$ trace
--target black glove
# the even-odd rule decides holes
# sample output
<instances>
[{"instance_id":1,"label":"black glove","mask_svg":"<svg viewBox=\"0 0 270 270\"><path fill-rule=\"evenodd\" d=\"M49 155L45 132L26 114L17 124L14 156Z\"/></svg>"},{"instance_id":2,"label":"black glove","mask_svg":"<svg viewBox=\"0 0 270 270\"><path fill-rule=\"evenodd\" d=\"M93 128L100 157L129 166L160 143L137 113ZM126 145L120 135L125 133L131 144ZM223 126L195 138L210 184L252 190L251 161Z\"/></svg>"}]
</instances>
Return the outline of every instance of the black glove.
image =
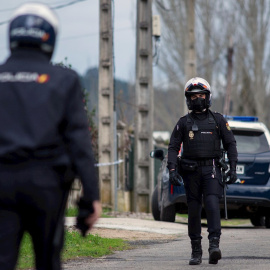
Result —
<instances>
[{"instance_id":1,"label":"black glove","mask_svg":"<svg viewBox=\"0 0 270 270\"><path fill-rule=\"evenodd\" d=\"M232 170L230 169L228 173L225 175L230 178L229 179L229 180L226 181L226 184L232 184L236 182L237 178L236 170Z\"/></svg>"},{"instance_id":2,"label":"black glove","mask_svg":"<svg viewBox=\"0 0 270 270\"><path fill-rule=\"evenodd\" d=\"M225 182L227 183L225 184L231 184L235 183L237 179L236 168L237 162L235 161L229 161L230 165L230 169L227 173L226 175L227 177L225 178L229 177L229 180Z\"/></svg>"},{"instance_id":3,"label":"black glove","mask_svg":"<svg viewBox=\"0 0 270 270\"><path fill-rule=\"evenodd\" d=\"M78 213L76 227L80 230L83 237L85 237L87 230L88 232L89 226L85 223L85 219L89 217L89 215L93 213L94 212L94 208L93 207L92 202L87 202L82 198L81 198L78 203Z\"/></svg>"},{"instance_id":4,"label":"black glove","mask_svg":"<svg viewBox=\"0 0 270 270\"><path fill-rule=\"evenodd\" d=\"M173 170L169 171L169 180L172 185L177 186L181 186L183 182L182 178L178 173L176 170Z\"/></svg>"}]
</instances>

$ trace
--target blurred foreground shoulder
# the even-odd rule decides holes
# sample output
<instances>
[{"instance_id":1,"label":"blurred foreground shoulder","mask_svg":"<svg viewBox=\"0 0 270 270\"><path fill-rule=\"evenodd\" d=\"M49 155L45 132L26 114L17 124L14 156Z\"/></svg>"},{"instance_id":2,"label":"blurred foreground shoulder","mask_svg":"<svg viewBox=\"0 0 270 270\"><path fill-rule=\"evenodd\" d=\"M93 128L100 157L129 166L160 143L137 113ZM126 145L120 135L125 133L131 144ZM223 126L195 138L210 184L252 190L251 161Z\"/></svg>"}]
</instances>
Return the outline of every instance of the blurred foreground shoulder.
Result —
<instances>
[{"instance_id":1,"label":"blurred foreground shoulder","mask_svg":"<svg viewBox=\"0 0 270 270\"><path fill-rule=\"evenodd\" d=\"M64 66L60 64L55 64L55 65L53 64L52 66L55 72L59 73L72 78L79 78L79 77L78 73L74 70L70 68Z\"/></svg>"}]
</instances>

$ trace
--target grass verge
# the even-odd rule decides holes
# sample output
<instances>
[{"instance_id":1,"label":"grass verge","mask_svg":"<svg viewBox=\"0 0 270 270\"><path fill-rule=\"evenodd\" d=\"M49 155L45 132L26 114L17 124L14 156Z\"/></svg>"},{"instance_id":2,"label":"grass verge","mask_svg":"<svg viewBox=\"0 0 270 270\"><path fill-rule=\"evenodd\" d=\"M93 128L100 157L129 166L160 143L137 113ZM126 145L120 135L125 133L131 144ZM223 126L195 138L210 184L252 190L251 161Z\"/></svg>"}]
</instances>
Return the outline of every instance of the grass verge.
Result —
<instances>
[{"instance_id":1,"label":"grass verge","mask_svg":"<svg viewBox=\"0 0 270 270\"><path fill-rule=\"evenodd\" d=\"M65 212L65 216L68 217L76 217L78 214L78 208L67 208Z\"/></svg>"},{"instance_id":2,"label":"grass verge","mask_svg":"<svg viewBox=\"0 0 270 270\"><path fill-rule=\"evenodd\" d=\"M65 245L62 252L62 261L65 261L69 259L74 259L80 257L100 257L106 255L111 254L115 251L119 250L124 250L129 248L129 244L121 239L116 239L102 238L97 235L93 235L89 234L84 238L76 231L65 231ZM17 268L20 269L26 269L34 267L34 255L32 243L30 236L27 234L25 234L22 241L18 263Z\"/></svg>"},{"instance_id":3,"label":"grass verge","mask_svg":"<svg viewBox=\"0 0 270 270\"><path fill-rule=\"evenodd\" d=\"M250 223L250 220L248 219L230 219L226 220L222 218L221 219L221 226L234 226L245 225ZM182 218L183 222L188 222L188 215L186 214L177 214L175 215L181 218ZM207 225L207 220L205 219L203 219L201 220L202 224Z\"/></svg>"},{"instance_id":4,"label":"grass verge","mask_svg":"<svg viewBox=\"0 0 270 270\"><path fill-rule=\"evenodd\" d=\"M72 207L74 208L67 208L65 212L65 216L68 217L76 217L78 214L78 208L76 207ZM103 208L102 211L101 217L104 218L110 218L113 217L108 215L105 213L109 212L109 209Z\"/></svg>"}]
</instances>

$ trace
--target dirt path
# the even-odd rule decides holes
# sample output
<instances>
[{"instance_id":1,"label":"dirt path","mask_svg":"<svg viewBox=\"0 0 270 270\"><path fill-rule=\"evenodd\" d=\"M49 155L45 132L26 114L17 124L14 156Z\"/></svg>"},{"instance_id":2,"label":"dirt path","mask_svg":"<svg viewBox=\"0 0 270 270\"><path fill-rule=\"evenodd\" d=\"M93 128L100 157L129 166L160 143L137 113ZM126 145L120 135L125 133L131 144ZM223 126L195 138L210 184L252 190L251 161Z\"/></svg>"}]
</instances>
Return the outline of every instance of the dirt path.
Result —
<instances>
[{"instance_id":1,"label":"dirt path","mask_svg":"<svg viewBox=\"0 0 270 270\"><path fill-rule=\"evenodd\" d=\"M166 230L166 227L171 227L174 223L167 223L167 222L159 224L158 222L154 221L153 217L151 213L135 213L127 212L123 213L115 212L108 212L104 213L109 217L104 219L104 220L101 224L96 226L92 229L91 234L99 236L103 238L120 238L128 241L153 240L160 240L164 239L171 240L178 238L174 230L170 233L165 233L162 229ZM119 224L115 224L115 217L118 220L123 220ZM181 218L177 218L177 221L187 221ZM69 229L74 230L75 228L74 226L70 226ZM108 225L114 225L116 226L108 228ZM157 230L160 226L161 230ZM149 226L153 227L151 230Z\"/></svg>"},{"instance_id":2,"label":"dirt path","mask_svg":"<svg viewBox=\"0 0 270 270\"><path fill-rule=\"evenodd\" d=\"M145 240L153 240L172 239L172 240L177 238L177 236L175 235L168 235L156 233L152 233L139 231L133 231L125 230L113 229L95 228L90 232L94 235L97 235L104 238L119 238L130 241Z\"/></svg>"}]
</instances>

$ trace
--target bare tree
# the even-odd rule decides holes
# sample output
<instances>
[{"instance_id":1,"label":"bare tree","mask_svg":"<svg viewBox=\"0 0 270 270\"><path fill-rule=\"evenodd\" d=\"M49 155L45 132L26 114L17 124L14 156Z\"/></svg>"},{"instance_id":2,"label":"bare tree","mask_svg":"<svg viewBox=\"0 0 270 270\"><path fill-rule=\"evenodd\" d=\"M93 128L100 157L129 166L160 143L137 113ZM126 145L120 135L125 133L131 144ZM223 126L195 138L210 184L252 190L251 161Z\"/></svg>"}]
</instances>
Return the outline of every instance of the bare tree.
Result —
<instances>
[{"instance_id":1,"label":"bare tree","mask_svg":"<svg viewBox=\"0 0 270 270\"><path fill-rule=\"evenodd\" d=\"M266 110L269 97L269 80L268 71L270 67L270 46L268 37L269 33L270 1L262 0L196 0L195 11L195 31L196 35L197 75L206 78L211 84L216 97L224 97L227 81L227 53L229 45L229 40L233 39L233 50L232 97L233 106L231 113L238 114L254 114L259 116L260 120L270 124L270 120L266 118L268 111ZM175 88L182 89L185 82L185 44L187 21L187 0L154 0L155 6L161 17L162 21L162 52L159 63L159 67L167 76L170 82Z\"/></svg>"},{"instance_id":2,"label":"bare tree","mask_svg":"<svg viewBox=\"0 0 270 270\"><path fill-rule=\"evenodd\" d=\"M185 43L187 28L187 0L178 1L178 0L155 0L155 6L161 18L162 26L162 31L160 60L158 66L161 71L165 73L168 79L167 84L167 88L174 90L174 94L173 101L176 105L173 110L170 110L175 117L172 118L175 122L184 111L183 106L184 93L183 92L185 80L185 63L186 59L185 50ZM155 116L167 107L162 104L158 104L161 106L155 106ZM161 88L163 84L158 87ZM161 92L160 94L164 96Z\"/></svg>"},{"instance_id":3,"label":"bare tree","mask_svg":"<svg viewBox=\"0 0 270 270\"><path fill-rule=\"evenodd\" d=\"M268 41L269 30L270 2L261 0L250 0L248 1L242 0L235 2L235 9L240 19L241 24L238 25L237 31L239 38L237 46L238 61L237 62L238 67L236 70L236 76L238 77L239 93L239 99L241 99L244 104L249 104L248 108L244 108L243 111L247 111L252 112L259 117L261 121L266 122L267 111L264 109L268 107L267 100L267 93L269 60L269 39Z\"/></svg>"},{"instance_id":4,"label":"bare tree","mask_svg":"<svg viewBox=\"0 0 270 270\"><path fill-rule=\"evenodd\" d=\"M155 2L157 10L161 16L162 24L162 44L161 57L162 61L159 62L159 68L166 73L170 81L175 83L178 87L183 87L183 83L185 76L185 48L186 26L186 20L187 0L177 1L179 0L156 0Z\"/></svg>"}]
</instances>

